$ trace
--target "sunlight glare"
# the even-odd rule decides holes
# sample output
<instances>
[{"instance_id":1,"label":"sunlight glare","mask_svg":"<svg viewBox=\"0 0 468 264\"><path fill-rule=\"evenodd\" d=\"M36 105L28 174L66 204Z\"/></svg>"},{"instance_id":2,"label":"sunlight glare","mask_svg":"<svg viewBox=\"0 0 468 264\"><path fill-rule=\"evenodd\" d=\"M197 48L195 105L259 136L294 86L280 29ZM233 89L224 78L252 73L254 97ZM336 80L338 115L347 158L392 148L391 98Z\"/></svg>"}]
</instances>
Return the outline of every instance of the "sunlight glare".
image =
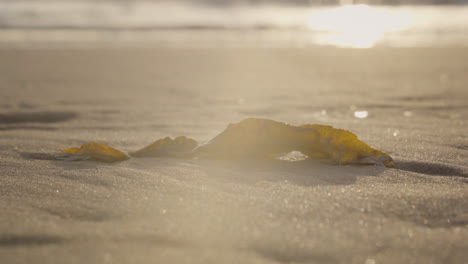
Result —
<instances>
[{"instance_id":1,"label":"sunlight glare","mask_svg":"<svg viewBox=\"0 0 468 264\"><path fill-rule=\"evenodd\" d=\"M328 33L319 41L323 44L328 44L341 47L362 48L368 48L372 47L380 40L382 40L387 32L403 30L409 27L410 23L410 15L407 13L388 9L371 7L367 5L346 5L329 10L321 11L311 15L309 22L309 28L319 31L324 31Z\"/></svg>"}]
</instances>

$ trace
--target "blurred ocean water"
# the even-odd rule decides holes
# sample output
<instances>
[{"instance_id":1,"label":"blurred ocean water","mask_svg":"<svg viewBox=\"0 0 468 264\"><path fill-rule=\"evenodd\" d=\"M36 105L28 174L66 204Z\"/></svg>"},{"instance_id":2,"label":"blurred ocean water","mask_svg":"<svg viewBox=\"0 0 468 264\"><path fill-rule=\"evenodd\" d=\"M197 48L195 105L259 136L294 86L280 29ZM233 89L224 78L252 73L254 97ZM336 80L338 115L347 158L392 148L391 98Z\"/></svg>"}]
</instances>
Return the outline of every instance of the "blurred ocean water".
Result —
<instances>
[{"instance_id":1,"label":"blurred ocean water","mask_svg":"<svg viewBox=\"0 0 468 264\"><path fill-rule=\"evenodd\" d=\"M0 46L37 44L54 45L80 45L101 43L117 45L138 44L157 45L228 46L232 45L277 46L295 46L326 45L355 48L368 48L378 46L418 47L427 46L468 46L468 6L379 6L357 5L327 6L231 5L227 6L199 5L178 2L122 1L28 1L0 1Z\"/></svg>"}]
</instances>

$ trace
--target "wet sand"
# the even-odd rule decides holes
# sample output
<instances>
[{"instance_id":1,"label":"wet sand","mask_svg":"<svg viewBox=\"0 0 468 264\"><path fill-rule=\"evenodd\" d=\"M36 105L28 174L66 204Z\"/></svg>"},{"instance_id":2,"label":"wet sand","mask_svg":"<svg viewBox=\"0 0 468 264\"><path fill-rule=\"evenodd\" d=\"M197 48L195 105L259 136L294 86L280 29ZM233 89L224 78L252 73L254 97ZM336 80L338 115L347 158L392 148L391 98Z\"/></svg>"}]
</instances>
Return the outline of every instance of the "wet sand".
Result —
<instances>
[{"instance_id":1,"label":"wet sand","mask_svg":"<svg viewBox=\"0 0 468 264\"><path fill-rule=\"evenodd\" d=\"M328 48L289 49L285 48L209 48L29 49L4 49L0 52L0 263L397 263L464 263L468 257L468 135L467 48L375 49L359 50ZM48 154L89 141L104 143L125 151L134 151L164 136L186 135L201 141L209 140L231 123L249 117L264 117L295 124L319 123L351 130L367 143L392 155L398 168L340 166L316 161L240 163L213 161L137 158L115 164L50 161ZM354 111L367 111L368 116L362 119L354 117Z\"/></svg>"}]
</instances>

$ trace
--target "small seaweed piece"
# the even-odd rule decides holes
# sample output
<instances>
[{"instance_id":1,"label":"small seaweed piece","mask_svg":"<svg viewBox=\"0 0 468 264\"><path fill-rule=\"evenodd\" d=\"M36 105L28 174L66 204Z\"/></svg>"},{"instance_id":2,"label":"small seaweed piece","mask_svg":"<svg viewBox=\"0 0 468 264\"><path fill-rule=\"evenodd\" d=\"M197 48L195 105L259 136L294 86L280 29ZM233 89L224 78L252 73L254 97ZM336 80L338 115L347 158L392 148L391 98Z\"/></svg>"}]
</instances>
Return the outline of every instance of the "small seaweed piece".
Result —
<instances>
[{"instance_id":1,"label":"small seaweed piece","mask_svg":"<svg viewBox=\"0 0 468 264\"><path fill-rule=\"evenodd\" d=\"M55 155L54 156L55 159L60 160L76 161L79 160L93 160L105 162L116 162L126 160L130 158L124 153L111 147L101 144L93 142L89 142L89 143L81 145L81 147L79 148L74 147L66 149Z\"/></svg>"}]
</instances>

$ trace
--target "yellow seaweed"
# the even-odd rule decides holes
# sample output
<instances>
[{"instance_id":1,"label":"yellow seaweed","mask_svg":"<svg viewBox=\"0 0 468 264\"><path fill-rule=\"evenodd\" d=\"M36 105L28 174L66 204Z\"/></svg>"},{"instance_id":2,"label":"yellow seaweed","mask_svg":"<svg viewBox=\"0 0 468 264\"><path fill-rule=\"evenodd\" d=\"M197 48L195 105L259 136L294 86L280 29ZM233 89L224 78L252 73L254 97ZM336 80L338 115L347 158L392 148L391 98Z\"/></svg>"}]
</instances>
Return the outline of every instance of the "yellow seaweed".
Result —
<instances>
[{"instance_id":1,"label":"yellow seaweed","mask_svg":"<svg viewBox=\"0 0 468 264\"><path fill-rule=\"evenodd\" d=\"M89 142L89 143L81 145L81 147L79 148L74 147L63 150L59 154L55 155L55 159L70 160L85 160L90 159L105 162L116 162L125 160L129 158L126 154L120 151L108 146L101 144L93 142Z\"/></svg>"},{"instance_id":2,"label":"yellow seaweed","mask_svg":"<svg viewBox=\"0 0 468 264\"><path fill-rule=\"evenodd\" d=\"M314 129L320 135L318 144L320 147L320 153L325 154L326 157L336 161L341 164L376 164L381 165L380 162L387 167L394 167L393 159L387 153L374 149L365 143L359 140L357 136L351 132L346 130L334 128L330 126L318 125L303 125L302 128ZM311 150L303 150L306 155L314 157L310 152Z\"/></svg>"},{"instance_id":3,"label":"yellow seaweed","mask_svg":"<svg viewBox=\"0 0 468 264\"><path fill-rule=\"evenodd\" d=\"M358 139L356 135L346 130L337 129L330 126L316 125L312 125L294 126L280 122L266 119L248 118L236 124L230 124L224 131L209 142L209 143L198 148L197 155L202 157L234 159L253 158L269 158L293 151L299 151L306 155L312 159L329 159L340 164L372 164L390 167L394 167L392 158L387 154L383 152L372 148Z\"/></svg>"}]
</instances>

